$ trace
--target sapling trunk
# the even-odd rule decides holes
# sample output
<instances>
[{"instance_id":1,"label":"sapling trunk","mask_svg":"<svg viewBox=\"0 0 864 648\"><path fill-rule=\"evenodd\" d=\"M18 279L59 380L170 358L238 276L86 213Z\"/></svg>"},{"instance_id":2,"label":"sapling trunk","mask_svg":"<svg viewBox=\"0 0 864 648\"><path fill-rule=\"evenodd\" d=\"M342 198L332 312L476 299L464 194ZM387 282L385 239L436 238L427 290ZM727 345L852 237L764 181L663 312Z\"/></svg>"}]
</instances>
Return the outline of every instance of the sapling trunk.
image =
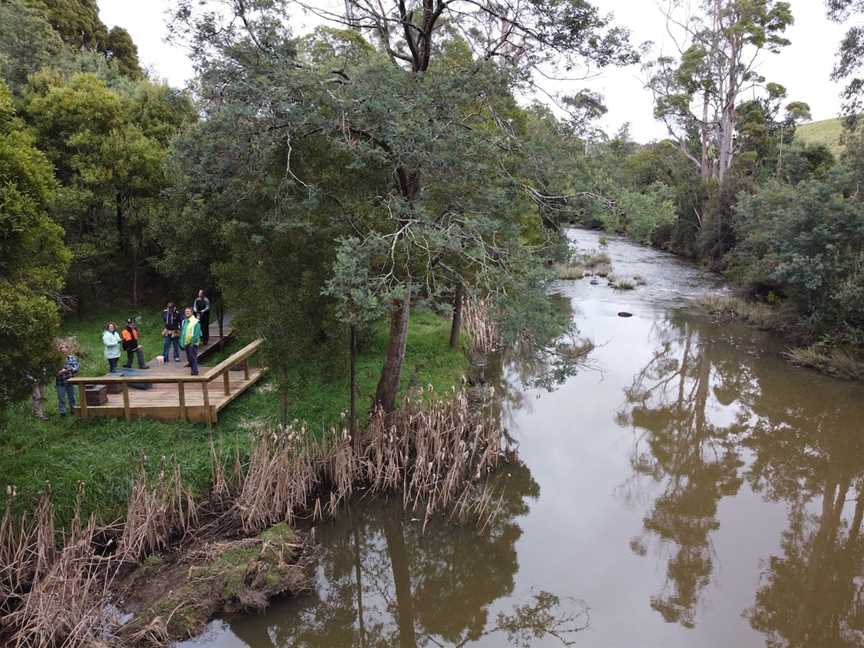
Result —
<instances>
[{"instance_id":1,"label":"sapling trunk","mask_svg":"<svg viewBox=\"0 0 864 648\"><path fill-rule=\"evenodd\" d=\"M449 343L450 348L454 350L458 346L461 329L464 292L463 285L460 283L457 287L454 299L453 310L453 314L451 328Z\"/></svg>"},{"instance_id":2,"label":"sapling trunk","mask_svg":"<svg viewBox=\"0 0 864 648\"><path fill-rule=\"evenodd\" d=\"M350 432L352 444L355 450L359 453L360 448L359 443L359 438L357 426L357 415L356 400L357 392L356 369L357 347L357 328L356 324L351 324L350 329L350 394L349 398L350 404Z\"/></svg>"}]
</instances>

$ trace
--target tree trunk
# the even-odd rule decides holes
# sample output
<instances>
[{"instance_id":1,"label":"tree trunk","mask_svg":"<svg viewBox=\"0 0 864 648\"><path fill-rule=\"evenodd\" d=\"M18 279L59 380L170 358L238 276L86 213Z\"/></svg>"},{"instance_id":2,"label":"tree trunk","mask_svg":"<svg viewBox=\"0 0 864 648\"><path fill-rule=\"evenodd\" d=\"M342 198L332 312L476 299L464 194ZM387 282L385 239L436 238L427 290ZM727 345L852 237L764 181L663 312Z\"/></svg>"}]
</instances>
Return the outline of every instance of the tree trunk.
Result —
<instances>
[{"instance_id":1,"label":"tree trunk","mask_svg":"<svg viewBox=\"0 0 864 648\"><path fill-rule=\"evenodd\" d=\"M406 349L408 329L410 314L410 286L406 286L406 297L397 301L390 318L390 329L384 364L376 390L374 406L379 407L385 412L389 413L395 410L397 396L401 375L401 371Z\"/></svg>"},{"instance_id":2,"label":"tree trunk","mask_svg":"<svg viewBox=\"0 0 864 648\"><path fill-rule=\"evenodd\" d=\"M119 192L115 194L115 202L116 224L119 240L119 248L122 254L126 252L125 222L123 210L122 197Z\"/></svg>"},{"instance_id":3,"label":"tree trunk","mask_svg":"<svg viewBox=\"0 0 864 648\"><path fill-rule=\"evenodd\" d=\"M139 276L138 253L138 248L136 244L133 248L132 270L133 274L132 287L132 301L133 307L138 307L138 280Z\"/></svg>"},{"instance_id":4,"label":"tree trunk","mask_svg":"<svg viewBox=\"0 0 864 648\"><path fill-rule=\"evenodd\" d=\"M352 445L358 454L360 450L358 429L357 424L357 413L356 400L357 390L356 369L357 347L357 328L355 323L350 326L350 394L349 398L350 406L350 432Z\"/></svg>"},{"instance_id":5,"label":"tree trunk","mask_svg":"<svg viewBox=\"0 0 864 648\"><path fill-rule=\"evenodd\" d=\"M464 294L464 289L461 282L457 287L454 299L452 320L449 344L451 349L457 348L460 336L462 320L462 314Z\"/></svg>"},{"instance_id":6,"label":"tree trunk","mask_svg":"<svg viewBox=\"0 0 864 648\"><path fill-rule=\"evenodd\" d=\"M281 393L280 406L280 414L281 422L283 426L287 426L288 422L289 399L288 394L283 386Z\"/></svg>"}]
</instances>

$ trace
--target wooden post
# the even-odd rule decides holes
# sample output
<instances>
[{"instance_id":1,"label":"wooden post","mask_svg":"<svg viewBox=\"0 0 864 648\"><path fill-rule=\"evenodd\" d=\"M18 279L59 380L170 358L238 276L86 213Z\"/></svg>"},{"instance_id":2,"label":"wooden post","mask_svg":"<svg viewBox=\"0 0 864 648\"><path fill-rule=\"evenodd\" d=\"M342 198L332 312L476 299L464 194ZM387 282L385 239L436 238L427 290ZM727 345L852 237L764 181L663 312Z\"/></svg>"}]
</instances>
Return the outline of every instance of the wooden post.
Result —
<instances>
[{"instance_id":1,"label":"wooden post","mask_svg":"<svg viewBox=\"0 0 864 648\"><path fill-rule=\"evenodd\" d=\"M124 382L123 385L123 402L124 414L126 421L131 421L130 401L129 396L129 388L128 383Z\"/></svg>"},{"instance_id":2,"label":"wooden post","mask_svg":"<svg viewBox=\"0 0 864 648\"><path fill-rule=\"evenodd\" d=\"M223 378L224 392L226 396L230 395L230 370L228 370L223 373Z\"/></svg>"},{"instance_id":3,"label":"wooden post","mask_svg":"<svg viewBox=\"0 0 864 648\"><path fill-rule=\"evenodd\" d=\"M187 414L185 398L185 384L182 380L178 382L178 389L179 403L181 419L185 421L188 421Z\"/></svg>"},{"instance_id":4,"label":"wooden post","mask_svg":"<svg viewBox=\"0 0 864 648\"><path fill-rule=\"evenodd\" d=\"M79 402L80 414L79 414L81 418L86 418L88 413L87 411L86 390L87 384L83 383L79 386L80 393L79 394Z\"/></svg>"},{"instance_id":5,"label":"wooden post","mask_svg":"<svg viewBox=\"0 0 864 648\"><path fill-rule=\"evenodd\" d=\"M243 362L244 378L248 381L250 377L249 366L249 358L247 357Z\"/></svg>"},{"instance_id":6,"label":"wooden post","mask_svg":"<svg viewBox=\"0 0 864 648\"><path fill-rule=\"evenodd\" d=\"M210 408L209 394L208 389L209 384L208 381L202 381L202 390L206 421L207 421L208 427L212 427L212 420Z\"/></svg>"}]
</instances>

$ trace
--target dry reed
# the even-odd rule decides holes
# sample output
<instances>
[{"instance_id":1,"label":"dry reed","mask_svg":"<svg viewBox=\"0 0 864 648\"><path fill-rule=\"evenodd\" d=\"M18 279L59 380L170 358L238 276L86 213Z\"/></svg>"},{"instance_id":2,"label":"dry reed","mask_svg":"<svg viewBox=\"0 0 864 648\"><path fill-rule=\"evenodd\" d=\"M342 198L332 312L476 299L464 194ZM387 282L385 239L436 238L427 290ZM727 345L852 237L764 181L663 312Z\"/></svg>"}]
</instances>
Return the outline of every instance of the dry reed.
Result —
<instances>
[{"instance_id":1,"label":"dry reed","mask_svg":"<svg viewBox=\"0 0 864 648\"><path fill-rule=\"evenodd\" d=\"M489 298L477 299L466 297L463 306L463 320L465 328L471 338L473 351L480 353L492 353L501 345L500 333L491 311L492 307Z\"/></svg>"},{"instance_id":2,"label":"dry reed","mask_svg":"<svg viewBox=\"0 0 864 648\"><path fill-rule=\"evenodd\" d=\"M440 399L430 388L405 401L400 411L390 414L374 412L357 451L344 430L332 430L318 441L302 426L259 430L245 467L236 452L230 479L211 441L212 487L209 500L197 503L183 483L178 464L163 459L155 479L148 479L142 463L132 483L125 523L99 528L92 518L82 526L79 511L58 551L50 489L46 488L31 519L24 516L17 524L12 515L14 493L10 491L0 527L0 642L19 647L61 645L73 648L102 640L117 628L108 600L111 589L120 572L151 554L179 545L185 538L219 533L250 534L303 514L318 519L336 514L340 505L360 487L371 493L401 492L405 508L423 515L424 527L435 514L447 514L463 522L472 518L484 527L498 510L492 488L478 485L503 457L501 428L484 410L471 403L464 391ZM481 303L468 309L479 343L491 345L497 334L482 311L488 307ZM139 629L138 641L156 643L165 639L164 627L150 625Z\"/></svg>"}]
</instances>

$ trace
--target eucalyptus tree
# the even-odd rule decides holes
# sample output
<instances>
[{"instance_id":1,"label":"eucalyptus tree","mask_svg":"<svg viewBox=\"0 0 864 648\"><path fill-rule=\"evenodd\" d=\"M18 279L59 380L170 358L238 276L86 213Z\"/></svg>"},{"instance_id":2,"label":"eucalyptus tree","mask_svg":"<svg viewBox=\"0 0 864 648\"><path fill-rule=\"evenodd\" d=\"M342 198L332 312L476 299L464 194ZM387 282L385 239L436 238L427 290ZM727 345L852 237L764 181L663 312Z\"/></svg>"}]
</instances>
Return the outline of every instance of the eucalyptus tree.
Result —
<instances>
[{"instance_id":1,"label":"eucalyptus tree","mask_svg":"<svg viewBox=\"0 0 864 648\"><path fill-rule=\"evenodd\" d=\"M299 226L325 215L338 230L339 249L363 254L369 261L369 281L390 316L390 335L374 402L387 411L395 408L412 302L417 299L438 300L453 286L481 282L494 287L498 277L512 272L511 258L524 257L519 218L524 191L506 165L512 156L513 132L501 110L515 88L530 85L532 70L560 59L566 67L586 62L603 65L633 61L625 33L584 0L517 3L453 0L375 3L351 0L335 12L318 6L272 0L234 0L208 5L185 0L178 7L173 24L174 36L191 40L205 115L230 114L235 154L278 163L282 182L268 209L279 218ZM292 12L300 8L315 13L330 26L303 43L291 35ZM306 150L315 146L330 153L341 167L339 174L304 168ZM334 276L344 274L334 253Z\"/></svg>"},{"instance_id":2,"label":"eucalyptus tree","mask_svg":"<svg viewBox=\"0 0 864 648\"><path fill-rule=\"evenodd\" d=\"M682 15L691 5L680 0L669 0L666 12L668 29L678 50L678 56L662 56L645 66L649 74L648 87L654 94L656 117L664 121L670 135L700 172L702 179L723 181L735 157L734 138L738 120L737 107L741 97L765 86L765 78L757 71L762 54L779 52L790 43L783 33L794 21L789 3L775 0L700 0L701 10L691 16Z\"/></svg>"},{"instance_id":3,"label":"eucalyptus tree","mask_svg":"<svg viewBox=\"0 0 864 648\"><path fill-rule=\"evenodd\" d=\"M845 80L847 84L843 92L844 105L843 110L850 122L854 124L864 107L864 77L861 72L864 68L864 24L859 22L850 26L840 45L838 59L832 72L832 80ZM825 0L829 18L838 23L845 23L855 16L864 16L864 0Z\"/></svg>"}]
</instances>

